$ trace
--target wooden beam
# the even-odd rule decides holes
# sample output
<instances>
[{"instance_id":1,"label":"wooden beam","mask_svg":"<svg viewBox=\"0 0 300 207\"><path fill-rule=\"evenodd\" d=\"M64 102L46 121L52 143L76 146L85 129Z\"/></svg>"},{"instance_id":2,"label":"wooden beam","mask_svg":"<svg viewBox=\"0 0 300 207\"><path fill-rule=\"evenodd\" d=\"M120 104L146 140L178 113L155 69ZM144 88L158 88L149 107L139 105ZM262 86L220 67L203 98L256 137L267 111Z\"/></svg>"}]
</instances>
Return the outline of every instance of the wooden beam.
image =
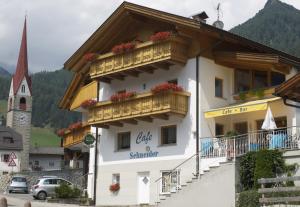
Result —
<instances>
[{"instance_id":1,"label":"wooden beam","mask_svg":"<svg viewBox=\"0 0 300 207\"><path fill-rule=\"evenodd\" d=\"M155 69L157 68L153 68L148 66L149 67L143 67L135 69L136 70L138 71L147 73L152 74L154 73L154 69Z\"/></svg>"},{"instance_id":2,"label":"wooden beam","mask_svg":"<svg viewBox=\"0 0 300 207\"><path fill-rule=\"evenodd\" d=\"M124 80L125 76L126 75L116 74L110 74L112 75L108 75L106 76L112 79L123 80Z\"/></svg>"},{"instance_id":3,"label":"wooden beam","mask_svg":"<svg viewBox=\"0 0 300 207\"><path fill-rule=\"evenodd\" d=\"M124 125L120 122L111 122L107 124L110 125L119 127L123 127Z\"/></svg>"},{"instance_id":4,"label":"wooden beam","mask_svg":"<svg viewBox=\"0 0 300 207\"><path fill-rule=\"evenodd\" d=\"M150 122L150 123L154 120L150 117L146 116L147 117L138 117L134 119L136 119L146 122Z\"/></svg>"},{"instance_id":5,"label":"wooden beam","mask_svg":"<svg viewBox=\"0 0 300 207\"><path fill-rule=\"evenodd\" d=\"M165 114L158 114L156 115L151 115L151 117L160 119L164 120L168 120L169 119L169 115Z\"/></svg>"},{"instance_id":6,"label":"wooden beam","mask_svg":"<svg viewBox=\"0 0 300 207\"><path fill-rule=\"evenodd\" d=\"M109 129L109 126L104 124L92 124L91 126L99 128L102 128Z\"/></svg>"},{"instance_id":7,"label":"wooden beam","mask_svg":"<svg viewBox=\"0 0 300 207\"><path fill-rule=\"evenodd\" d=\"M129 119L125 120L122 120L123 124L124 123L130 124L137 125L138 121L134 119Z\"/></svg>"},{"instance_id":8,"label":"wooden beam","mask_svg":"<svg viewBox=\"0 0 300 207\"><path fill-rule=\"evenodd\" d=\"M154 63L149 66L156 68L157 69L169 70L169 65L164 63Z\"/></svg>"},{"instance_id":9,"label":"wooden beam","mask_svg":"<svg viewBox=\"0 0 300 207\"><path fill-rule=\"evenodd\" d=\"M106 77L102 77L98 79L99 81L104 82L110 84L111 83L111 79Z\"/></svg>"},{"instance_id":10,"label":"wooden beam","mask_svg":"<svg viewBox=\"0 0 300 207\"><path fill-rule=\"evenodd\" d=\"M126 76L129 76L138 77L140 72L139 71L131 70L127 70L129 71L125 71L119 72L122 74Z\"/></svg>"}]
</instances>

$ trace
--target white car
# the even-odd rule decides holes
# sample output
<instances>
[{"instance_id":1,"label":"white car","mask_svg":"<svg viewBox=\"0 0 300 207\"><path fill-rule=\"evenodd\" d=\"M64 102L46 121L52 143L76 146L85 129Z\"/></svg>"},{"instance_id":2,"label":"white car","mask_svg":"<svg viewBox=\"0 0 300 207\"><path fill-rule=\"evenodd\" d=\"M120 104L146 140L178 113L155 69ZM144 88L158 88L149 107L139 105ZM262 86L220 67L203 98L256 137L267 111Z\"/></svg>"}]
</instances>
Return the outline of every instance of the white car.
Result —
<instances>
[{"instance_id":1,"label":"white car","mask_svg":"<svg viewBox=\"0 0 300 207\"><path fill-rule=\"evenodd\" d=\"M19 192L26 193L27 195L28 191L28 185L27 180L25 176L17 175L15 176L13 176L10 183L8 187L8 192L10 193L17 192L21 193Z\"/></svg>"}]
</instances>

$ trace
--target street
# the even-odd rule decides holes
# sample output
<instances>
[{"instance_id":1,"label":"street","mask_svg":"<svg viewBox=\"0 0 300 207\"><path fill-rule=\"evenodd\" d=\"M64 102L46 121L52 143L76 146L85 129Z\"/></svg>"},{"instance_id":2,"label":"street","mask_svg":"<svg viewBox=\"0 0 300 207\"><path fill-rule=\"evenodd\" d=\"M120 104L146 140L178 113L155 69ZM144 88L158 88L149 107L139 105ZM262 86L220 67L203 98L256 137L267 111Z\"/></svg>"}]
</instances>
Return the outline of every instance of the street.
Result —
<instances>
[{"instance_id":1,"label":"street","mask_svg":"<svg viewBox=\"0 0 300 207\"><path fill-rule=\"evenodd\" d=\"M26 201L30 201L32 207L64 207L62 206L69 207L78 207L78 205L65 204L49 203L42 201L34 200L31 194L19 194L21 193L15 194L8 194L5 192L0 192L0 198L5 197L6 197L8 202L8 206L19 207L24 207L24 205Z\"/></svg>"}]
</instances>

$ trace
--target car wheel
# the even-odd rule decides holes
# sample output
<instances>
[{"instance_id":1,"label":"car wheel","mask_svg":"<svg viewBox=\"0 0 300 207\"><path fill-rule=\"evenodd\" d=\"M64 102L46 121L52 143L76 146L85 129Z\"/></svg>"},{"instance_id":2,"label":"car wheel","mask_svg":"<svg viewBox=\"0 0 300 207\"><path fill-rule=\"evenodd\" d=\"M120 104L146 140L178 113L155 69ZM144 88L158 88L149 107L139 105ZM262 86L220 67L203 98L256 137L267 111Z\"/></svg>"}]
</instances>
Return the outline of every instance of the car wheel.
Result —
<instances>
[{"instance_id":1,"label":"car wheel","mask_svg":"<svg viewBox=\"0 0 300 207\"><path fill-rule=\"evenodd\" d=\"M8 191L10 195L12 192L11 190Z\"/></svg>"},{"instance_id":2,"label":"car wheel","mask_svg":"<svg viewBox=\"0 0 300 207\"><path fill-rule=\"evenodd\" d=\"M37 194L37 198L40 200L45 200L47 196L46 192L42 191Z\"/></svg>"}]
</instances>

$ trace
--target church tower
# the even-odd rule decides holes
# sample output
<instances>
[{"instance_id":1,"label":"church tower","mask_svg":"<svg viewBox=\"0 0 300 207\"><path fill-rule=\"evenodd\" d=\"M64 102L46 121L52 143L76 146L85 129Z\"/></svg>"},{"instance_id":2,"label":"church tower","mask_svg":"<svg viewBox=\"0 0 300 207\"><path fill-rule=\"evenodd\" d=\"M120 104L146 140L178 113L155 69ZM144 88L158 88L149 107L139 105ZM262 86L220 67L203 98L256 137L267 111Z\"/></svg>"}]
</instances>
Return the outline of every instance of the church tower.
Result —
<instances>
[{"instance_id":1,"label":"church tower","mask_svg":"<svg viewBox=\"0 0 300 207\"><path fill-rule=\"evenodd\" d=\"M21 154L21 170L29 170L29 154L31 131L31 122L32 98L31 83L31 79L28 73L27 45L26 23L26 19L25 19L22 37L21 43L17 65L15 73L12 78L9 95L8 102L7 122L7 126L11 127L21 134L23 138L23 150Z\"/></svg>"}]
</instances>

